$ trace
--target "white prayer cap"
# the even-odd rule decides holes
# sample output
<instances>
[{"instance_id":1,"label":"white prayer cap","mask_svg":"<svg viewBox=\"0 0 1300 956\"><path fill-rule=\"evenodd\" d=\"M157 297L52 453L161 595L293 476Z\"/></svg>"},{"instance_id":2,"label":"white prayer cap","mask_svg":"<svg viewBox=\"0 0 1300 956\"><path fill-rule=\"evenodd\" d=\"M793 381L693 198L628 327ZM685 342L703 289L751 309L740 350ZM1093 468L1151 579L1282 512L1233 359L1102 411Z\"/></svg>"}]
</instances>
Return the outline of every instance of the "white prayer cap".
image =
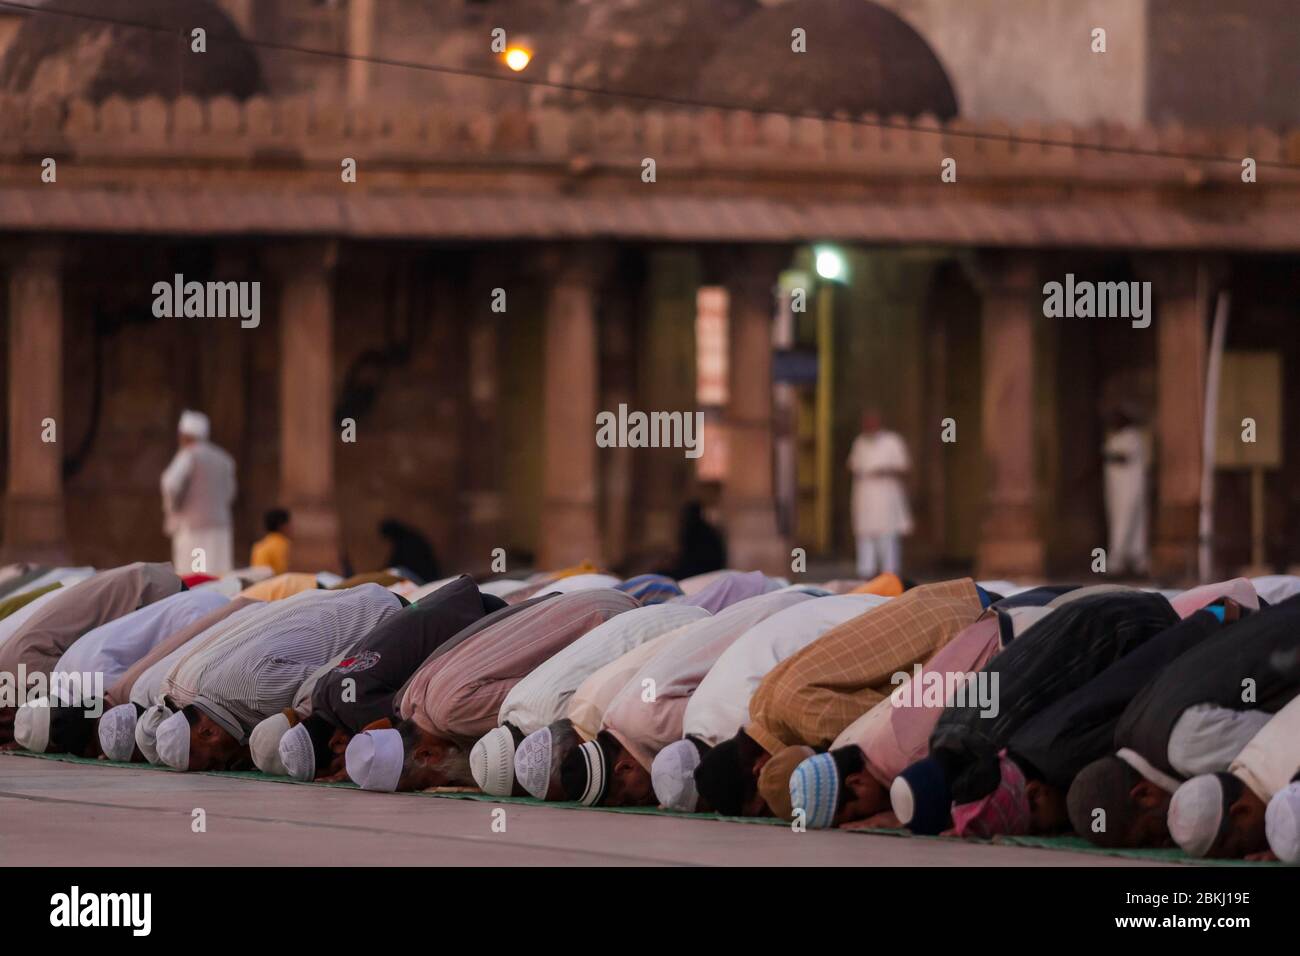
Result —
<instances>
[{"instance_id":1,"label":"white prayer cap","mask_svg":"<svg viewBox=\"0 0 1300 956\"><path fill-rule=\"evenodd\" d=\"M249 743L252 760L259 770L268 775L283 776L289 775L280 755L279 748L283 738L290 728L288 717L282 711L264 719L255 726L249 736Z\"/></svg>"},{"instance_id":2,"label":"white prayer cap","mask_svg":"<svg viewBox=\"0 0 1300 956\"><path fill-rule=\"evenodd\" d=\"M136 721L134 732L136 744L149 763L156 765L161 762L157 750L156 736L159 725L173 713L164 705L152 705Z\"/></svg>"},{"instance_id":3,"label":"white prayer cap","mask_svg":"<svg viewBox=\"0 0 1300 956\"><path fill-rule=\"evenodd\" d=\"M661 805L669 809L685 812L695 812L699 800L693 773L700 763L699 749L692 741L684 739L675 742L664 748L654 759L651 769L652 784L655 795Z\"/></svg>"},{"instance_id":4,"label":"white prayer cap","mask_svg":"<svg viewBox=\"0 0 1300 956\"><path fill-rule=\"evenodd\" d=\"M1218 835L1224 814L1225 791L1222 782L1216 774L1204 774L1192 778L1181 785L1171 798L1167 819L1169 832L1175 841L1190 857L1205 857Z\"/></svg>"},{"instance_id":5,"label":"white prayer cap","mask_svg":"<svg viewBox=\"0 0 1300 956\"><path fill-rule=\"evenodd\" d=\"M362 732L352 738L345 753L345 764L348 777L362 789L391 792L396 790L404 763L403 741L400 733L392 728Z\"/></svg>"},{"instance_id":6,"label":"white prayer cap","mask_svg":"<svg viewBox=\"0 0 1300 956\"><path fill-rule=\"evenodd\" d=\"M177 770L184 771L188 770L190 742L190 723L183 711L178 711L159 723L156 733L156 749L161 762Z\"/></svg>"},{"instance_id":7,"label":"white prayer cap","mask_svg":"<svg viewBox=\"0 0 1300 956\"><path fill-rule=\"evenodd\" d=\"M514 754L514 773L526 791L536 799L546 799L550 786L553 740L550 727L547 726L525 737L520 743Z\"/></svg>"},{"instance_id":8,"label":"white prayer cap","mask_svg":"<svg viewBox=\"0 0 1300 956\"><path fill-rule=\"evenodd\" d=\"M201 440L207 440L210 433L210 422L208 417L201 412L190 410L184 410L181 415L178 427L178 433L183 435Z\"/></svg>"},{"instance_id":9,"label":"white prayer cap","mask_svg":"<svg viewBox=\"0 0 1300 956\"><path fill-rule=\"evenodd\" d=\"M39 700L26 702L17 709L14 720L14 739L22 748L35 753L44 753L49 743L51 709L48 698L40 698Z\"/></svg>"},{"instance_id":10,"label":"white prayer cap","mask_svg":"<svg viewBox=\"0 0 1300 956\"><path fill-rule=\"evenodd\" d=\"M472 748L469 758L471 772L476 783L485 793L495 796L507 796L512 793L514 781L514 738L507 727L497 727L480 739Z\"/></svg>"},{"instance_id":11,"label":"white prayer cap","mask_svg":"<svg viewBox=\"0 0 1300 956\"><path fill-rule=\"evenodd\" d=\"M585 778L578 802L585 806L597 806L605 799L609 774L607 772L607 762L604 750L597 741L589 741L582 744L577 751L581 756Z\"/></svg>"},{"instance_id":12,"label":"white prayer cap","mask_svg":"<svg viewBox=\"0 0 1300 956\"><path fill-rule=\"evenodd\" d=\"M134 705L129 703L116 706L107 711L101 716L98 727L98 733L102 751L108 759L120 762L130 761L135 748L135 729L137 721L137 713Z\"/></svg>"},{"instance_id":13,"label":"white prayer cap","mask_svg":"<svg viewBox=\"0 0 1300 956\"><path fill-rule=\"evenodd\" d=\"M1279 860L1288 863L1300 863L1300 779L1279 790L1270 801L1266 810L1265 821L1266 834L1270 849Z\"/></svg>"},{"instance_id":14,"label":"white prayer cap","mask_svg":"<svg viewBox=\"0 0 1300 956\"><path fill-rule=\"evenodd\" d=\"M308 781L315 779L316 773L315 746L310 734L305 724L299 723L285 731L278 741L278 760L282 766L285 774L295 780Z\"/></svg>"}]
</instances>

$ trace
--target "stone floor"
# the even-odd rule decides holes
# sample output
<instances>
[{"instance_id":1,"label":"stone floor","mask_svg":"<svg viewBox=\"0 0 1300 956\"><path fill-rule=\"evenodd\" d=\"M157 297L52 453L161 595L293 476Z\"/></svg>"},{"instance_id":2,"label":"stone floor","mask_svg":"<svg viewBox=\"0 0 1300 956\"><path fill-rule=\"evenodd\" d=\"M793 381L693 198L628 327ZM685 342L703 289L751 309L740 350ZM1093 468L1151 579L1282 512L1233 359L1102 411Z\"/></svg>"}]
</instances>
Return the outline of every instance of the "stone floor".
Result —
<instances>
[{"instance_id":1,"label":"stone floor","mask_svg":"<svg viewBox=\"0 0 1300 956\"><path fill-rule=\"evenodd\" d=\"M0 865L680 865L856 865L1071 866L1126 865L1133 861L1089 854L835 832L794 833L782 827L505 804L505 832L493 832L493 803L307 787L245 779L72 764L6 755L0 757ZM192 832L193 812L201 808L206 814L206 833Z\"/></svg>"}]
</instances>

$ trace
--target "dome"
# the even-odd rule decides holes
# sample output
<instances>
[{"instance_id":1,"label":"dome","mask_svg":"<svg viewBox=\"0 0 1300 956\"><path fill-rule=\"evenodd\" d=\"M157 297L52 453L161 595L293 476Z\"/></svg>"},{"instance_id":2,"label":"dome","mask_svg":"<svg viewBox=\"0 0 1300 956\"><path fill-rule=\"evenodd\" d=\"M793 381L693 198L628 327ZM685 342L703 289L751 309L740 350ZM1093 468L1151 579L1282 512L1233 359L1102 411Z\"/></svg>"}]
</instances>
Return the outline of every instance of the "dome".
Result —
<instances>
[{"instance_id":1,"label":"dome","mask_svg":"<svg viewBox=\"0 0 1300 956\"><path fill-rule=\"evenodd\" d=\"M664 100L710 101L710 91L699 86L699 71L729 39L737 25L760 8L757 0L590 0L572 6L562 35L567 37L546 60L539 59L547 81L630 95L619 97L605 97L574 91L547 91L547 102L581 102L600 107L642 108L672 104L643 100L641 96Z\"/></svg>"},{"instance_id":2,"label":"dome","mask_svg":"<svg viewBox=\"0 0 1300 956\"><path fill-rule=\"evenodd\" d=\"M243 99L265 90L257 52L243 40L234 22L212 0L58 0L57 9L87 17L32 13L24 19L0 64L0 93L43 98L69 99L83 97L97 102L114 95L135 98L157 95L171 100L181 93L206 98L227 95ZM195 27L206 30L206 53L190 52L189 37ZM125 23L147 24L158 29L130 26Z\"/></svg>"},{"instance_id":3,"label":"dome","mask_svg":"<svg viewBox=\"0 0 1300 956\"><path fill-rule=\"evenodd\" d=\"M916 116L929 111L942 119L954 117L958 108L953 88L939 60L922 37L896 14L868 0L790 0L755 12L729 32L715 54L698 75L698 97L722 105L753 109L828 115L836 113ZM802 28L806 34L806 53L792 51L792 30Z\"/></svg>"}]
</instances>

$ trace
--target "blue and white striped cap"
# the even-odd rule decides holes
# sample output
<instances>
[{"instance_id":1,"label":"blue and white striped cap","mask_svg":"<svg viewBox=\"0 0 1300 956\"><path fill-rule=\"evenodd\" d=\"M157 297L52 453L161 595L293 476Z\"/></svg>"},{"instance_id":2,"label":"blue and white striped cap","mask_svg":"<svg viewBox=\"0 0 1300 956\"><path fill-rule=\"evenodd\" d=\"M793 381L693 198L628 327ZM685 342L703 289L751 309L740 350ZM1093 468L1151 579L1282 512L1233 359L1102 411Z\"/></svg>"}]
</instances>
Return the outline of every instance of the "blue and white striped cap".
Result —
<instances>
[{"instance_id":1,"label":"blue and white striped cap","mask_svg":"<svg viewBox=\"0 0 1300 956\"><path fill-rule=\"evenodd\" d=\"M838 770L834 759L828 752L807 758L799 764L790 779L791 808L797 812L800 808L804 811L807 827L814 829L828 828L832 826L838 801L840 786Z\"/></svg>"}]
</instances>

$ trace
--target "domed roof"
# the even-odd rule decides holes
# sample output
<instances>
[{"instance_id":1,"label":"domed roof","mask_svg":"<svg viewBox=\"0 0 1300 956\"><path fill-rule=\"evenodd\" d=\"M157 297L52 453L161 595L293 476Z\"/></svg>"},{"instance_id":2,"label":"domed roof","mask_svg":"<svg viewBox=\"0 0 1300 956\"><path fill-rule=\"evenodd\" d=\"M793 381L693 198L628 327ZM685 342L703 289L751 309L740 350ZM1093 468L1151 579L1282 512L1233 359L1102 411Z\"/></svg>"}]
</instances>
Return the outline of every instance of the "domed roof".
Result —
<instances>
[{"instance_id":1,"label":"domed roof","mask_svg":"<svg viewBox=\"0 0 1300 956\"><path fill-rule=\"evenodd\" d=\"M575 91L550 91L545 98L548 102L585 102L595 106L641 108L663 104L640 98L707 100L709 91L698 88L699 70L731 36L737 24L759 9L758 0L588 0L573 5L554 51L537 65L544 67L546 81L629 95L620 97L606 97Z\"/></svg>"},{"instance_id":2,"label":"domed roof","mask_svg":"<svg viewBox=\"0 0 1300 956\"><path fill-rule=\"evenodd\" d=\"M699 97L723 105L788 112L834 113L914 116L928 111L943 119L957 115L956 97L944 69L924 39L896 14L868 0L790 0L755 12L729 32L698 78ZM806 36L806 52L792 51L792 31L802 27Z\"/></svg>"},{"instance_id":3,"label":"domed roof","mask_svg":"<svg viewBox=\"0 0 1300 956\"><path fill-rule=\"evenodd\" d=\"M212 0L59 0L56 9L81 16L63 16L53 13L32 13L23 20L0 64L0 93L63 99L84 97L98 102L114 94L134 98L156 95L171 99L182 93L203 97L229 95L243 99L264 90L264 81L256 51L243 40L231 19ZM190 34L195 27L206 30L206 53L190 52ZM146 24L155 29L125 24Z\"/></svg>"}]
</instances>

